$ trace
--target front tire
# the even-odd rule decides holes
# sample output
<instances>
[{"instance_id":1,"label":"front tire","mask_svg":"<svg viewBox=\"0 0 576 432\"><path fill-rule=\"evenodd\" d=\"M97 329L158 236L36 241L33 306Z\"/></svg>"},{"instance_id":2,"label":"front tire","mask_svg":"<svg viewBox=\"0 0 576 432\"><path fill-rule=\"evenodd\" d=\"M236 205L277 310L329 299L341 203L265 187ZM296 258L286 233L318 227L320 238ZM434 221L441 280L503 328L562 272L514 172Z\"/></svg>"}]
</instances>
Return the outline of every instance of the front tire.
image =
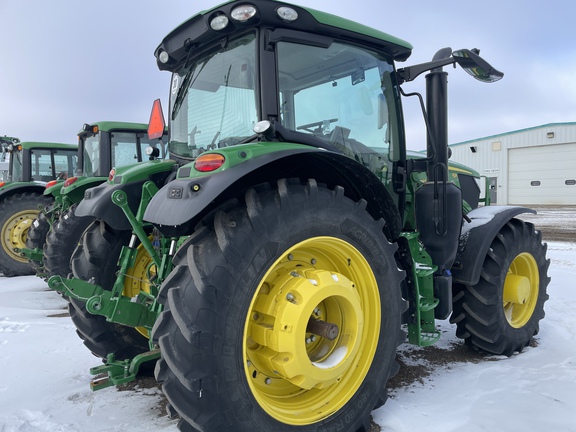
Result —
<instances>
[{"instance_id":1,"label":"front tire","mask_svg":"<svg viewBox=\"0 0 576 432\"><path fill-rule=\"evenodd\" d=\"M376 221L365 211L365 201L356 203L345 197L340 186L330 191L311 180L308 185L280 180L276 190L264 187L247 191L244 202L233 200L220 207L183 245L174 258L176 267L163 284L159 300L165 307L153 330L153 340L160 345L162 356L156 367L156 374L170 403L182 417L180 429L202 431L315 431L333 428L344 431L369 430L371 411L386 400L385 383L399 370L395 358L397 346L406 338L399 325L405 306L399 291L403 273L399 271L394 256L396 247L388 242L382 231L384 220ZM308 328L309 321L317 325L317 320L338 326L326 332Z\"/></svg>"},{"instance_id":2,"label":"front tire","mask_svg":"<svg viewBox=\"0 0 576 432\"><path fill-rule=\"evenodd\" d=\"M14 250L26 247L26 241L29 229L34 220L38 217L41 208L49 205L54 202L51 198L35 193L27 193L15 194L0 201L0 271L7 277L26 275L31 275L35 273L27 258L22 256Z\"/></svg>"},{"instance_id":3,"label":"front tire","mask_svg":"<svg viewBox=\"0 0 576 432\"><path fill-rule=\"evenodd\" d=\"M499 232L493 240L483 262L483 269L479 282L475 285L458 285L454 298L453 313L450 322L457 324L457 336L463 339L468 344L493 354L499 354L510 356L515 352L521 352L525 346L529 345L533 336L538 333L540 320L544 317L544 303L549 297L546 291L550 279L547 274L550 261L546 259L546 244L542 244L541 233L535 230L533 224L512 218Z\"/></svg>"}]
</instances>

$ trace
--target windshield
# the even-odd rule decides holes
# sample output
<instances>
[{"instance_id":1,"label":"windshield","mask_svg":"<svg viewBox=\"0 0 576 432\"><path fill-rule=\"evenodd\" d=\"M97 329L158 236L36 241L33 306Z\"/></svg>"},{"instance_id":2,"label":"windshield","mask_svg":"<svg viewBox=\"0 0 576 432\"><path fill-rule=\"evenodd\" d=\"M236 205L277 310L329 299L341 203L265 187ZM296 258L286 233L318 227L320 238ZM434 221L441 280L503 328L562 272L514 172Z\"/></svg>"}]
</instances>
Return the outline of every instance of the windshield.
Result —
<instances>
[{"instance_id":1,"label":"windshield","mask_svg":"<svg viewBox=\"0 0 576 432\"><path fill-rule=\"evenodd\" d=\"M108 173L99 173L100 163L100 135L99 133L95 135L82 136L80 144L83 148L83 164L82 171L84 176L90 177L107 175Z\"/></svg>"},{"instance_id":2,"label":"windshield","mask_svg":"<svg viewBox=\"0 0 576 432\"><path fill-rule=\"evenodd\" d=\"M194 59L189 65L173 75L171 96L170 100L171 124L170 152L180 157L193 158L205 150L234 145L253 134L252 127L259 120L256 105L255 80L256 56L256 35L251 33L227 42L223 48L220 44L216 50Z\"/></svg>"},{"instance_id":3,"label":"windshield","mask_svg":"<svg viewBox=\"0 0 576 432\"><path fill-rule=\"evenodd\" d=\"M314 135L336 146L347 155L362 163L376 173L386 169L386 159L395 160L399 157L398 119L392 77L393 70L392 61L380 54L347 44L334 42L327 48L280 42L277 47L281 118L282 124L290 130Z\"/></svg>"},{"instance_id":4,"label":"windshield","mask_svg":"<svg viewBox=\"0 0 576 432\"><path fill-rule=\"evenodd\" d=\"M142 158L143 149L139 148L136 132L111 132L111 145L112 167L119 167L140 162Z\"/></svg>"},{"instance_id":5,"label":"windshield","mask_svg":"<svg viewBox=\"0 0 576 432\"><path fill-rule=\"evenodd\" d=\"M167 137L165 133L162 138L150 140L146 134L142 132L111 132L112 158L112 167L120 167L140 162L148 157L145 152L146 148L150 146L154 146L158 148L160 154L159 158L165 158L166 153L164 147L164 143Z\"/></svg>"},{"instance_id":6,"label":"windshield","mask_svg":"<svg viewBox=\"0 0 576 432\"><path fill-rule=\"evenodd\" d=\"M31 176L30 180L35 181L47 182L56 179L66 179L74 175L77 163L77 149L68 150L62 149L33 149L29 152L31 157L30 164L30 172Z\"/></svg>"}]
</instances>

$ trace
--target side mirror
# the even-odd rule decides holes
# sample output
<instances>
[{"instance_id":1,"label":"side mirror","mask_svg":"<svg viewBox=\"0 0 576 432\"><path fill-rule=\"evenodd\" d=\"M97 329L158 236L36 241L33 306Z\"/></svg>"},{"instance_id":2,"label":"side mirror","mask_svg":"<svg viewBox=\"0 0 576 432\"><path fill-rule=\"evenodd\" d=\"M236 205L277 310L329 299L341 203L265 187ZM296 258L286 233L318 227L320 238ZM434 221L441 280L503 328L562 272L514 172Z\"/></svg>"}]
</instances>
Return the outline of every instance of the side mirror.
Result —
<instances>
[{"instance_id":1,"label":"side mirror","mask_svg":"<svg viewBox=\"0 0 576 432\"><path fill-rule=\"evenodd\" d=\"M504 74L494 68L486 61L477 54L474 50L462 49L453 52L452 55L458 64L470 75L479 81L491 83L500 80Z\"/></svg>"}]
</instances>

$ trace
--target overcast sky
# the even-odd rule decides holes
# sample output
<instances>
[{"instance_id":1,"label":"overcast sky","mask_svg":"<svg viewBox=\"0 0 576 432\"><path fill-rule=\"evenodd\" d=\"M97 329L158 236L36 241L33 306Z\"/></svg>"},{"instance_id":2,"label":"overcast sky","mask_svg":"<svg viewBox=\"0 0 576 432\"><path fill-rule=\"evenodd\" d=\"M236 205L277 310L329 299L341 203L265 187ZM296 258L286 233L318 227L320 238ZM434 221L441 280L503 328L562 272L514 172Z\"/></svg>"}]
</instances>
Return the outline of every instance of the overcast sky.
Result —
<instances>
[{"instance_id":1,"label":"overcast sky","mask_svg":"<svg viewBox=\"0 0 576 432\"><path fill-rule=\"evenodd\" d=\"M161 98L165 110L168 104L169 73L158 71L153 53L165 35L198 11L208 9L222 2L205 0L0 0L0 135L15 136L27 141L77 142L76 134L83 123L104 120L148 122L153 99ZM545 3L533 0L502 0L498 2L471 2L459 0L415 0L408 2L381 0L300 0L295 3L346 17L406 40L414 46L413 55L402 66L429 61L439 48L480 48L482 56L506 76L495 84L479 83L461 70L449 69L449 142L454 143L549 123L576 121L576 47L575 26L576 4L571 0L551 0ZM407 134L410 149L423 149L425 140L424 126L414 98L404 101ZM425 81L422 77L404 86L407 91L425 91Z\"/></svg>"}]
</instances>

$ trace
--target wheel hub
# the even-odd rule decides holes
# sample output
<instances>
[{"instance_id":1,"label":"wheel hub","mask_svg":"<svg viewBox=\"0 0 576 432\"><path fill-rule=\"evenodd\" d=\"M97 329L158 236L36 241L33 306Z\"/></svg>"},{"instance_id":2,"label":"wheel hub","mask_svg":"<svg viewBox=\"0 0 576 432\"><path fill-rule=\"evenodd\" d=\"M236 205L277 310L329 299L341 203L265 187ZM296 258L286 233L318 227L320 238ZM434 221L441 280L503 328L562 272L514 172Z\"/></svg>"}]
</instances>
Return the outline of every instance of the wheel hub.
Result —
<instances>
[{"instance_id":1,"label":"wheel hub","mask_svg":"<svg viewBox=\"0 0 576 432\"><path fill-rule=\"evenodd\" d=\"M127 269L125 277L123 295L129 297L135 297L142 291L150 294L150 278L156 275L156 268L151 257L141 243L137 248L137 251L133 266ZM136 330L145 337L149 339L149 331L144 327L136 327Z\"/></svg>"},{"instance_id":2,"label":"wheel hub","mask_svg":"<svg viewBox=\"0 0 576 432\"><path fill-rule=\"evenodd\" d=\"M534 257L529 253L520 253L513 261L510 266L504 283L503 296L503 307L506 318L510 325L515 328L520 328L528 323L533 314L538 300L539 290L539 272L537 263Z\"/></svg>"},{"instance_id":3,"label":"wheel hub","mask_svg":"<svg viewBox=\"0 0 576 432\"><path fill-rule=\"evenodd\" d=\"M264 373L268 372L272 376L278 374L283 378L302 389L321 388L335 383L349 367L359 347L359 337L363 330L360 298L352 282L342 275L323 270L309 270L293 272L281 278L269 294L260 298L254 309L251 331L254 355L253 360L261 366ZM312 319L312 324L326 328L329 338L311 333L309 323ZM326 321L315 322L314 311L320 307L329 315ZM323 333L319 328L315 333Z\"/></svg>"},{"instance_id":4,"label":"wheel hub","mask_svg":"<svg viewBox=\"0 0 576 432\"><path fill-rule=\"evenodd\" d=\"M519 304L525 304L530 296L530 281L527 277L511 274L506 277L504 289L504 301L507 302Z\"/></svg>"}]
</instances>

